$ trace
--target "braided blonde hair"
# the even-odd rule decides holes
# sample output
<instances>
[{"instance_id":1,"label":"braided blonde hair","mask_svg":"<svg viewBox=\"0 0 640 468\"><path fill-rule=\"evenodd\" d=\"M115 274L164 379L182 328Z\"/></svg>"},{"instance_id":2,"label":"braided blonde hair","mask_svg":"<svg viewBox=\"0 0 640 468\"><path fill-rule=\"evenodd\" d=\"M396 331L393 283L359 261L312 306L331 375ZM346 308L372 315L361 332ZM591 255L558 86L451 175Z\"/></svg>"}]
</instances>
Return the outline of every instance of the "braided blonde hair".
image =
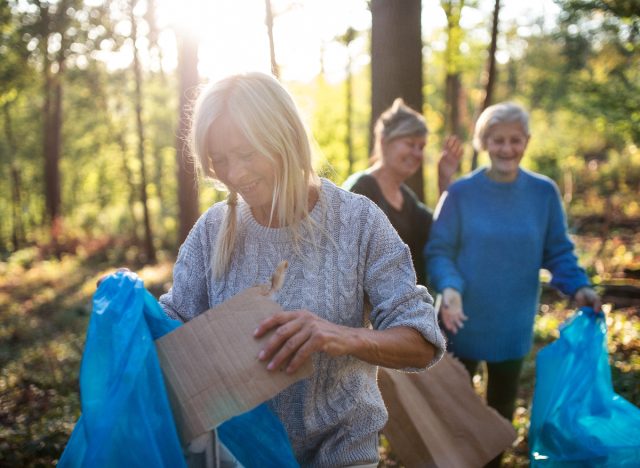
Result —
<instances>
[{"instance_id":1,"label":"braided blonde hair","mask_svg":"<svg viewBox=\"0 0 640 468\"><path fill-rule=\"evenodd\" d=\"M253 72L229 76L205 88L198 97L194 109L191 131L191 142L196 164L205 177L217 180L216 174L209 158L213 125L225 122L234 125L258 153L268 158L274 166L276 176L270 224L285 227L291 231L296 253L301 254L301 245L314 230L309 228L303 235L304 227L315 226L309 215L309 190L314 187L319 191L320 181L312 166L312 152L309 137L293 99L280 83L272 77L263 73ZM212 266L215 278L220 278L227 270L235 244L237 225L237 193L230 192L227 201L228 209L212 255Z\"/></svg>"}]
</instances>

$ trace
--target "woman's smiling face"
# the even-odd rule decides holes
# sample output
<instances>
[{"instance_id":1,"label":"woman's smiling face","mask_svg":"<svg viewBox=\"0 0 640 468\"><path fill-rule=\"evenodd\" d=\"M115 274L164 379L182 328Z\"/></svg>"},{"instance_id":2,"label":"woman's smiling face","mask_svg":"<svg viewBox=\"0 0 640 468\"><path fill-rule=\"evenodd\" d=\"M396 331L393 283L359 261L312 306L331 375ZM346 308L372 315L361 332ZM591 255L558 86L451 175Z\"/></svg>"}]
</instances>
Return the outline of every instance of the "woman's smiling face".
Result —
<instances>
[{"instance_id":1,"label":"woman's smiling face","mask_svg":"<svg viewBox=\"0 0 640 468\"><path fill-rule=\"evenodd\" d=\"M493 125L485 138L485 145L491 161L491 166L487 174L495 180L503 182L508 182L516 179L518 172L519 166L527 146L529 139L520 123L516 122L506 122Z\"/></svg>"},{"instance_id":2,"label":"woman's smiling face","mask_svg":"<svg viewBox=\"0 0 640 468\"><path fill-rule=\"evenodd\" d=\"M382 156L383 164L391 169L404 180L413 175L421 166L424 155L424 148L426 144L426 136L418 135L413 136L406 136L395 138L390 141L383 144L383 154Z\"/></svg>"},{"instance_id":3,"label":"woman's smiling face","mask_svg":"<svg viewBox=\"0 0 640 468\"><path fill-rule=\"evenodd\" d=\"M267 222L270 218L276 180L275 168L272 160L254 149L242 132L233 124L222 122L213 125L210 132L209 158L217 179L225 185L230 191L237 192L251 208L257 220L261 222L266 217Z\"/></svg>"}]
</instances>

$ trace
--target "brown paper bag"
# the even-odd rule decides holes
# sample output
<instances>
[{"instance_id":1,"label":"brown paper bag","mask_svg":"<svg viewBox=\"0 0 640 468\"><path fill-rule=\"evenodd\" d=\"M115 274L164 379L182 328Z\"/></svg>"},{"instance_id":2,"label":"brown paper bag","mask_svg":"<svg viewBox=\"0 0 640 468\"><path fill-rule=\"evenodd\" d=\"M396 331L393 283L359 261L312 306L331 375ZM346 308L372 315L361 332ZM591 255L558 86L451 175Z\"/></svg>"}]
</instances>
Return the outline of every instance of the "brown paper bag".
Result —
<instances>
[{"instance_id":1,"label":"brown paper bag","mask_svg":"<svg viewBox=\"0 0 640 468\"><path fill-rule=\"evenodd\" d=\"M457 467L464 468L481 467L511 445L516 438L516 433L511 423L485 404L472 388L467 371L461 363L447 353L437 365L425 372L408 374L380 368L378 377L380 388L389 413L389 420L383 431L402 463L408 467Z\"/></svg>"},{"instance_id":2,"label":"brown paper bag","mask_svg":"<svg viewBox=\"0 0 640 468\"><path fill-rule=\"evenodd\" d=\"M276 371L267 371L265 363L258 360L257 356L269 335L256 340L252 334L262 320L281 310L281 306L268 297L268 288L257 286L243 291L216 307L198 316L156 341L156 347L180 437L185 444L230 418L247 411L267 400L297 381L312 374L311 361L292 375Z\"/></svg>"}]
</instances>

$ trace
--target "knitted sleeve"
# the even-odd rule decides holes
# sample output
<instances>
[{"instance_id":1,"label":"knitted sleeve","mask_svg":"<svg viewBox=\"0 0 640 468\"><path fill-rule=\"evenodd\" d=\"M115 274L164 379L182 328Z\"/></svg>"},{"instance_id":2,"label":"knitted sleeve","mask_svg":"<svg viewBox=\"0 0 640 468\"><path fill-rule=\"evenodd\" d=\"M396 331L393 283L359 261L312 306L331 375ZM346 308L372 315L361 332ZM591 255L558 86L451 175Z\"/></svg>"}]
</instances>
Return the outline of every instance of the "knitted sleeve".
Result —
<instances>
[{"instance_id":1,"label":"knitted sleeve","mask_svg":"<svg viewBox=\"0 0 640 468\"><path fill-rule=\"evenodd\" d=\"M206 278L207 265L205 253L209 247L206 243L206 232L205 213L194 226L179 250L178 257L173 269L173 284L170 290L159 298L160 304L167 315L184 322L203 312L209 308Z\"/></svg>"},{"instance_id":2,"label":"knitted sleeve","mask_svg":"<svg viewBox=\"0 0 640 468\"><path fill-rule=\"evenodd\" d=\"M436 355L430 365L435 364L443 355L445 348L445 342L438 326L432 298L425 287L417 285L409 249L402 241L384 213L376 205L372 205L368 215L367 230L370 234L366 240L364 287L372 306L370 318L373 328L379 330L400 326L407 326L415 329L423 335L425 339L436 347Z\"/></svg>"},{"instance_id":3,"label":"knitted sleeve","mask_svg":"<svg viewBox=\"0 0 640 468\"><path fill-rule=\"evenodd\" d=\"M566 219L557 187L552 183L553 192L549 199L549 216L544 244L542 267L550 271L552 275L551 284L566 294L573 295L579 288L590 285L586 272L579 266L574 250L574 245L568 236Z\"/></svg>"},{"instance_id":4,"label":"knitted sleeve","mask_svg":"<svg viewBox=\"0 0 640 468\"><path fill-rule=\"evenodd\" d=\"M461 230L461 214L456 199L455 192L447 191L442 194L435 212L429 240L424 250L424 255L427 267L430 284L439 292L449 287L463 293L464 289L464 281L456 265L456 261L459 249Z\"/></svg>"}]
</instances>

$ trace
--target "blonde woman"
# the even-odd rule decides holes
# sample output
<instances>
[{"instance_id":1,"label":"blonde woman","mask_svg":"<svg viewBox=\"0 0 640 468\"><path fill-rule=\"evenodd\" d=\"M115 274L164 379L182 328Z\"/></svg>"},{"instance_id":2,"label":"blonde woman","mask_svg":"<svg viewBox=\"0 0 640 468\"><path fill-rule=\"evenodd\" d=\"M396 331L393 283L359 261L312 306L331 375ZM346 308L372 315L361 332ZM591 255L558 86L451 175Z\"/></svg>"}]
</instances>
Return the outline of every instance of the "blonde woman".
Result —
<instances>
[{"instance_id":1,"label":"blonde woman","mask_svg":"<svg viewBox=\"0 0 640 468\"><path fill-rule=\"evenodd\" d=\"M318 178L312 169L309 139L292 98L274 78L257 72L228 77L203 90L193 112L192 146L201 172L225 186L230 193L226 201L213 205L198 221L181 248L174 269L173 288L159 300L168 316L186 321L248 287L268 282L276 266L285 259L289 264L286 280L274 299L286 310L264 321L255 332L258 337L270 330L276 330L258 356L270 370L292 372L308 360L312 360L315 374L283 391L268 403L285 426L297 459L304 466L327 466L376 465L378 461L378 431L385 425L387 414L376 383L377 366L420 371L438 361L444 350L444 341L438 327L431 299L425 288L416 285L409 251L385 216L369 199L344 191L327 180ZM363 313L366 294L373 307L367 320Z\"/></svg>"}]
</instances>

